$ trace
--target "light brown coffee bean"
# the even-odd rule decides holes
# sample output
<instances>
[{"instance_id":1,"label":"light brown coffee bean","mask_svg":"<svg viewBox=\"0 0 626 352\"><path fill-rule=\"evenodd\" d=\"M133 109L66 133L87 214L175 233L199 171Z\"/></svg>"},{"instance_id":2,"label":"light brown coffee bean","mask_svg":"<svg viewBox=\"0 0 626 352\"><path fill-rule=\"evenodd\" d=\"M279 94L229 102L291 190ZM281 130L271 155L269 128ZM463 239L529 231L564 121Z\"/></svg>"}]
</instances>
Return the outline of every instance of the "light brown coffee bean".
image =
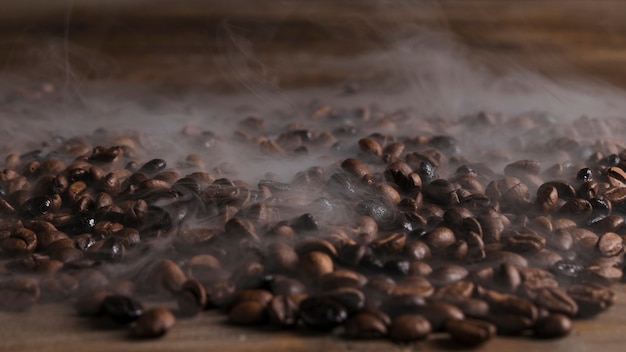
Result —
<instances>
[{"instance_id":1,"label":"light brown coffee bean","mask_svg":"<svg viewBox=\"0 0 626 352\"><path fill-rule=\"evenodd\" d=\"M164 335L175 325L176 319L173 313L169 309L158 307L146 311L137 319L131 329L131 333L133 337L142 339L151 338L157 338Z\"/></svg>"},{"instance_id":2,"label":"light brown coffee bean","mask_svg":"<svg viewBox=\"0 0 626 352\"><path fill-rule=\"evenodd\" d=\"M149 276L149 282L152 287L158 290L165 290L174 293L178 292L187 278L185 274L179 266L174 262L168 259L166 259L154 266L151 270Z\"/></svg>"},{"instance_id":3,"label":"light brown coffee bean","mask_svg":"<svg viewBox=\"0 0 626 352\"><path fill-rule=\"evenodd\" d=\"M325 275L332 272L334 269L333 261L328 254L321 252L317 251L313 251L305 254L300 258L299 267L301 272L302 278L307 280L320 278Z\"/></svg>"},{"instance_id":4,"label":"light brown coffee bean","mask_svg":"<svg viewBox=\"0 0 626 352\"><path fill-rule=\"evenodd\" d=\"M228 315L228 321L233 324L240 325L257 325L262 323L265 321L267 313L266 309L266 305L254 300L248 300L237 304L231 309Z\"/></svg>"}]
</instances>

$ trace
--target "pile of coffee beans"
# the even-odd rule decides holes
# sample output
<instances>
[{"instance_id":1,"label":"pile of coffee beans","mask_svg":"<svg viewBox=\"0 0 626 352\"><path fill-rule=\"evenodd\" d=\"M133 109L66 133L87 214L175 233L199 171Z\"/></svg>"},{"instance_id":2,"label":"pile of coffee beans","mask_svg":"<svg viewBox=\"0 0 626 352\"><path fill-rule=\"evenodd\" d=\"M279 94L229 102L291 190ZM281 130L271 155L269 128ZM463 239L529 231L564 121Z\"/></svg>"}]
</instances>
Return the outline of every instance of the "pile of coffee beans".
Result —
<instances>
[{"instance_id":1,"label":"pile of coffee beans","mask_svg":"<svg viewBox=\"0 0 626 352\"><path fill-rule=\"evenodd\" d=\"M611 285L623 279L626 200L626 147L603 136L598 140L588 139L597 130L622 130L619 120L576 119L567 125L538 113L510 116L480 113L455 119L427 118L404 112L387 113L371 108L341 109L324 105L313 108L307 117L270 126L260 117L243 118L233 133L221 135L197 126L185 126L177 137L194 153L169 164L165 155L154 155L138 134L124 135L100 129L91 135L50 139L33 151L7 153L0 179L0 253L4 269L0 274L0 310L23 311L40 302L67 302L74 305L79 315L113 320L137 339L163 336L180 320L214 309L224 313L231 324L250 326L269 324L284 329L336 332L349 339L388 339L405 343L428 338L431 333L444 332L459 345L477 346L500 334L553 338L567 335L573 329L572 319L595 316L616 303ZM287 180L270 168L262 179L242 180L275 159L292 166L310 162ZM175 302L177 309L143 307L147 302Z\"/></svg>"}]
</instances>

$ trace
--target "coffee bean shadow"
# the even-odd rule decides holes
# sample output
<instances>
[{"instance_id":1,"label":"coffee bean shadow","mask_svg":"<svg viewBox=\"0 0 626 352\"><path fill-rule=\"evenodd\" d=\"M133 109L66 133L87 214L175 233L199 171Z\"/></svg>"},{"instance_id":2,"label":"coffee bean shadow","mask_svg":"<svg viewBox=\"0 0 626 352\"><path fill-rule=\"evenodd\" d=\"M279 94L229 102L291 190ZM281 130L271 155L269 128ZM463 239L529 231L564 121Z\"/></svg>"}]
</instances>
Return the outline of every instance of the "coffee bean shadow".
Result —
<instances>
[{"instance_id":1,"label":"coffee bean shadow","mask_svg":"<svg viewBox=\"0 0 626 352\"><path fill-rule=\"evenodd\" d=\"M479 349L483 345L471 346L465 346L454 341L448 336L443 336L439 337L432 338L428 340L428 344L437 349L448 351L456 351L475 350Z\"/></svg>"},{"instance_id":2,"label":"coffee bean shadow","mask_svg":"<svg viewBox=\"0 0 626 352\"><path fill-rule=\"evenodd\" d=\"M123 330L127 330L130 324L120 324L115 322L110 318L106 316L99 317L84 318L85 326L95 330L113 331L118 330L122 331Z\"/></svg>"},{"instance_id":3,"label":"coffee bean shadow","mask_svg":"<svg viewBox=\"0 0 626 352\"><path fill-rule=\"evenodd\" d=\"M280 327L265 323L258 325L241 325L230 323L227 319L223 319L219 324L226 327L239 329L243 329L254 332L269 334L282 334L287 333L295 335L302 338L318 338L324 336L329 336L330 332L328 331L320 331L312 330L300 324L296 326L289 328Z\"/></svg>"}]
</instances>

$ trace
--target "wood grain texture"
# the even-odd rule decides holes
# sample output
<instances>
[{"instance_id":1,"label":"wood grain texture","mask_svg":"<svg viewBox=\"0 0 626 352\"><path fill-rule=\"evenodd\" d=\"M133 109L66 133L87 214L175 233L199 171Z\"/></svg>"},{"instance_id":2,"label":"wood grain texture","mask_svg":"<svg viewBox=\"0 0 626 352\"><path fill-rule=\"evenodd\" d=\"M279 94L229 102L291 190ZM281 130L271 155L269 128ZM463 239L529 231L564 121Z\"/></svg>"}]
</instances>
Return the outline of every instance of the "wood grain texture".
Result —
<instances>
[{"instance_id":1,"label":"wood grain texture","mask_svg":"<svg viewBox=\"0 0 626 352\"><path fill-rule=\"evenodd\" d=\"M112 2L94 0L57 2L8 0L0 3L0 73L26 73L39 79L70 78L77 84L86 82L113 81L209 90L244 88L245 83L268 83L284 88L316 86L377 79L392 72L393 61L377 62L356 59L365 54L383 53L398 42L432 29L453 33L457 40L467 45L472 53L496 69L524 66L548 75L584 75L622 85L626 83L626 3L622 1L574 1L556 0L534 1L505 0L377 1L318 1L314 3L300 0L274 1L161 1L131 0Z\"/></svg>"}]
</instances>

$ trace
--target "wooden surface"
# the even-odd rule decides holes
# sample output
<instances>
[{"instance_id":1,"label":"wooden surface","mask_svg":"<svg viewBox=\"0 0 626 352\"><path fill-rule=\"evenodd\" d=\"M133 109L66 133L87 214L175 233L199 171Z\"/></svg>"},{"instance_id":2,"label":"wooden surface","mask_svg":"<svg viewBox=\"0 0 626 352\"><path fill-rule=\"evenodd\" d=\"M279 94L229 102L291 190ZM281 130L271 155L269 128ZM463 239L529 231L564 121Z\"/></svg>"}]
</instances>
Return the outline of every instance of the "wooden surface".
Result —
<instances>
[{"instance_id":1,"label":"wooden surface","mask_svg":"<svg viewBox=\"0 0 626 352\"><path fill-rule=\"evenodd\" d=\"M69 85L108 81L136 83L160 87L174 87L181 90L238 91L269 88L286 89L300 87L376 82L397 68L397 50L408 39L419 41L442 41L444 36L431 33L444 33L455 42L467 45L466 58L488 63L493 69L510 70L522 66L551 76L582 75L620 85L626 85L626 2L617 0L590 1L546 0L493 0L341 1L321 0L313 3L301 0L215 1L186 0L173 2L160 0L86 1L5 0L0 3L0 73L27 75L36 79L57 80ZM382 54L385 58L376 60L363 59L364 54Z\"/></svg>"},{"instance_id":2,"label":"wooden surface","mask_svg":"<svg viewBox=\"0 0 626 352\"><path fill-rule=\"evenodd\" d=\"M580 74L619 85L626 86L626 1L502 0L390 2L372 1L319 1L315 3L299 1L231 1L211 2L195 0L175 1L84 1L4 0L0 4L0 85L9 83L8 78L27 78L36 82L55 81L67 89L79 89L85 85L112 82L172 88L183 93L197 89L215 92L284 89L313 86L334 86L353 83L367 84L393 72L394 57L383 60L361 60L363 56L391 51L405 40L432 30L447 32L468 47L468 60L482 60L498 71L522 66L552 76ZM335 351L426 350L458 349L443 337L403 347L384 341L354 342L331 336L319 336L262 330L238 329L223 324L223 317L211 313L179 322L167 336L155 341L129 341L125 330L74 316L73 310L68 305L42 305L25 314L0 313L0 351L170 351L174 350L233 351L320 350ZM575 322L573 333L565 339L541 341L524 338L497 338L479 349L485 351L623 351L626 328L626 289L618 284L618 304L596 319Z\"/></svg>"},{"instance_id":3,"label":"wooden surface","mask_svg":"<svg viewBox=\"0 0 626 352\"><path fill-rule=\"evenodd\" d=\"M270 328L258 329L234 327L225 323L224 317L216 312L206 312L194 318L180 319L172 330L161 339L148 341L136 341L128 338L128 330L115 325L104 319L94 319L77 317L70 305L48 305L37 306L27 313L0 313L0 351L37 351L42 352L73 351L173 351L177 350L192 351L324 351L328 352L367 351L415 351L466 350L448 340L445 334L435 334L428 340L406 345L395 344L386 340L354 341L331 335L317 335L300 331L276 331ZM623 351L626 326L626 285L614 286L618 296L618 304L593 319L575 321L571 334L565 338L550 340L541 340L524 337L498 337L475 349L481 351L565 351L569 352L588 351Z\"/></svg>"}]
</instances>

